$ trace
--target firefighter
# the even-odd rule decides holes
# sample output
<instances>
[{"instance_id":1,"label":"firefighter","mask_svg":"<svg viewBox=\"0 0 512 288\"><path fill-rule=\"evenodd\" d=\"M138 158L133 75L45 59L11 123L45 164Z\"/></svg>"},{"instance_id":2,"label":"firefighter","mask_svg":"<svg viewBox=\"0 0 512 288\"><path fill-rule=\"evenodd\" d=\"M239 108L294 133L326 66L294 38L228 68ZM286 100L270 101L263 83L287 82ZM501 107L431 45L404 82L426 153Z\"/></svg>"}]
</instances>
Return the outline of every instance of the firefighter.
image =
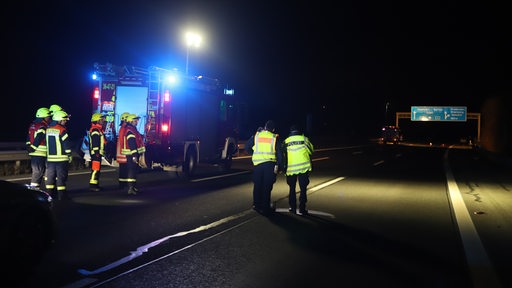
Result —
<instances>
[{"instance_id":1,"label":"firefighter","mask_svg":"<svg viewBox=\"0 0 512 288\"><path fill-rule=\"evenodd\" d=\"M46 182L46 187L54 198L61 200L70 200L66 188L66 184L68 176L68 167L71 162L72 158L71 152L72 146L67 130L66 125L69 120L69 115L64 111L56 111L53 113L52 120L56 123L48 127L46 131L47 157L47 167L45 180Z\"/></svg>"},{"instance_id":2,"label":"firefighter","mask_svg":"<svg viewBox=\"0 0 512 288\"><path fill-rule=\"evenodd\" d=\"M282 162L281 145L278 136L275 132L275 123L271 120L267 121L263 130L258 132L245 143L248 151L252 156L252 161L254 166L253 171L253 209L263 214L267 214L274 211L276 209L271 204L271 193L280 166Z\"/></svg>"},{"instance_id":3,"label":"firefighter","mask_svg":"<svg viewBox=\"0 0 512 288\"><path fill-rule=\"evenodd\" d=\"M289 211L295 214L297 210L296 200L296 184L298 180L300 190L299 199L299 214L303 215L307 215L308 212L306 208L307 196L307 187L309 183L309 173L312 169L311 159L310 157L314 150L313 144L310 142L309 138L302 134L297 125L292 125L290 128L290 135L285 139L284 143L286 159L286 167L285 171L287 183L289 187Z\"/></svg>"},{"instance_id":4,"label":"firefighter","mask_svg":"<svg viewBox=\"0 0 512 288\"><path fill-rule=\"evenodd\" d=\"M119 166L119 172L118 181L120 189L126 188L128 175L127 170L127 164L126 155L122 154L122 148L124 144L126 129L126 117L131 114L128 112L123 112L120 117L120 126L118 134L118 139L116 147L116 160Z\"/></svg>"},{"instance_id":5,"label":"firefighter","mask_svg":"<svg viewBox=\"0 0 512 288\"><path fill-rule=\"evenodd\" d=\"M89 136L89 150L91 158L91 173L89 183L89 190L92 191L97 192L101 190L101 187L99 186L99 182L101 167L102 158L105 153L105 147L106 141L104 131L105 116L100 113L94 113L91 118L91 126L88 134Z\"/></svg>"},{"instance_id":6,"label":"firefighter","mask_svg":"<svg viewBox=\"0 0 512 288\"><path fill-rule=\"evenodd\" d=\"M51 114L49 108L43 107L36 110L36 118L29 126L26 144L27 150L31 159L31 166L32 172L30 186L36 188L40 188L46 171L46 156L47 150L45 133L46 135L46 130L51 120Z\"/></svg>"},{"instance_id":7,"label":"firefighter","mask_svg":"<svg viewBox=\"0 0 512 288\"><path fill-rule=\"evenodd\" d=\"M64 111L62 107L56 104L52 104L49 108L50 113L53 117L53 114L57 111ZM49 124L49 126L53 126L57 123L55 121L51 121Z\"/></svg>"},{"instance_id":8,"label":"firefighter","mask_svg":"<svg viewBox=\"0 0 512 288\"><path fill-rule=\"evenodd\" d=\"M127 173L128 194L132 194L134 195L138 193L137 182L137 176L139 168L140 168L139 163L141 160L142 155L145 151L142 135L137 131L137 125L140 117L135 114L131 114L126 117L126 130L123 142L123 146L121 151L123 155L126 155L127 165Z\"/></svg>"}]
</instances>

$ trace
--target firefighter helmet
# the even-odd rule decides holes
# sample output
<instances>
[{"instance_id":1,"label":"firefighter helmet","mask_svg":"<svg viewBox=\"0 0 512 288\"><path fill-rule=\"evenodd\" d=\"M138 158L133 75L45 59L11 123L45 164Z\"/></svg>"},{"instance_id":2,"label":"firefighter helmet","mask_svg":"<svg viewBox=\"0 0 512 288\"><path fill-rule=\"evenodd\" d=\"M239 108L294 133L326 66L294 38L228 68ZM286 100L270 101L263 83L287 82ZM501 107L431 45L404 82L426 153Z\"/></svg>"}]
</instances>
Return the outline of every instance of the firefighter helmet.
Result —
<instances>
[{"instance_id":1,"label":"firefighter helmet","mask_svg":"<svg viewBox=\"0 0 512 288\"><path fill-rule=\"evenodd\" d=\"M137 119L137 120L141 118L135 114L130 114L126 117L126 121L129 122L130 122Z\"/></svg>"},{"instance_id":2,"label":"firefighter helmet","mask_svg":"<svg viewBox=\"0 0 512 288\"><path fill-rule=\"evenodd\" d=\"M51 113L49 109L45 107L44 107L37 109L36 116L38 118L42 118L51 117Z\"/></svg>"},{"instance_id":3,"label":"firefighter helmet","mask_svg":"<svg viewBox=\"0 0 512 288\"><path fill-rule=\"evenodd\" d=\"M120 119L122 121L126 121L127 116L131 115L130 114L129 112L125 112L121 114Z\"/></svg>"},{"instance_id":4,"label":"firefighter helmet","mask_svg":"<svg viewBox=\"0 0 512 288\"><path fill-rule=\"evenodd\" d=\"M100 120L101 119L105 117L103 114L99 113L94 113L91 118L91 122L95 122Z\"/></svg>"},{"instance_id":5,"label":"firefighter helmet","mask_svg":"<svg viewBox=\"0 0 512 288\"><path fill-rule=\"evenodd\" d=\"M52 115L57 111L63 111L62 107L56 104L54 104L50 106L49 110Z\"/></svg>"},{"instance_id":6,"label":"firefighter helmet","mask_svg":"<svg viewBox=\"0 0 512 288\"><path fill-rule=\"evenodd\" d=\"M69 120L69 116L65 111L59 110L61 111L56 111L53 113L52 120L56 121Z\"/></svg>"}]
</instances>

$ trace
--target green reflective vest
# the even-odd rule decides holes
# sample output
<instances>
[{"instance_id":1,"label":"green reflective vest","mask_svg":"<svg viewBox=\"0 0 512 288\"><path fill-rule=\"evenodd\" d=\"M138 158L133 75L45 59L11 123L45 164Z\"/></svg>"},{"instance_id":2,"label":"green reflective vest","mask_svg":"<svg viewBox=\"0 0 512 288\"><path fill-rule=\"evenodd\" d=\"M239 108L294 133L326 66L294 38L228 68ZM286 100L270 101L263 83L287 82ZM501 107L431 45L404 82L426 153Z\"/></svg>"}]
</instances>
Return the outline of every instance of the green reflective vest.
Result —
<instances>
[{"instance_id":1,"label":"green reflective vest","mask_svg":"<svg viewBox=\"0 0 512 288\"><path fill-rule=\"evenodd\" d=\"M286 175L293 175L307 172L312 170L312 164L311 166L310 156L314 149L312 144L306 136L302 135L293 135L286 138L284 143L286 148L287 154L287 164Z\"/></svg>"},{"instance_id":2,"label":"green reflective vest","mask_svg":"<svg viewBox=\"0 0 512 288\"><path fill-rule=\"evenodd\" d=\"M267 161L277 162L276 155L276 146L275 148L276 143L277 135L271 132L263 130L265 131L257 132L254 138L254 143L253 150L252 161L255 166Z\"/></svg>"}]
</instances>

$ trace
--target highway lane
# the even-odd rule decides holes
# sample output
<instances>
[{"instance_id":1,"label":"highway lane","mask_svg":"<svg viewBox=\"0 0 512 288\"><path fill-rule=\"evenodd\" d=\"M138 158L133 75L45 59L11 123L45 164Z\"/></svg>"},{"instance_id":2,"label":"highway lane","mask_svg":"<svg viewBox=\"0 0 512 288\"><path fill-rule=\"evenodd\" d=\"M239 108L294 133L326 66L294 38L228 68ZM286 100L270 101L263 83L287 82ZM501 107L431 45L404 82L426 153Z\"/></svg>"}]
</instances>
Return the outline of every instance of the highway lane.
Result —
<instances>
[{"instance_id":1,"label":"highway lane","mask_svg":"<svg viewBox=\"0 0 512 288\"><path fill-rule=\"evenodd\" d=\"M73 203L56 203L62 231L60 241L29 281L29 286L70 287L258 287L308 286L325 287L337 283L353 287L373 287L377 285L388 287L479 287L485 281L487 287L499 287L501 282L508 283L505 267L493 264L506 263L503 252L488 249L488 245L503 247L503 240L493 234L492 220L475 224L476 230L487 231L482 242L490 264L479 274L468 264L467 255L449 194L444 161L446 150L396 146L367 145L323 150L316 153L309 193L310 216L303 217L287 213L287 189L284 176L280 174L272 195L279 211L272 217L263 217L250 209L251 198L250 161L246 158L236 160L232 173L224 177L218 171L207 169L190 182L178 178L173 174L153 171L141 174L140 180L145 192L132 198L115 189L115 173L105 173L107 191L96 193L85 192L87 173L72 176L70 183ZM474 165L485 165L474 158L471 152L455 150L460 154L451 165L459 188L475 177L486 177L483 173L470 173L459 169L472 166L457 161L468 161ZM474 197L459 189L472 218L483 215L471 213ZM495 187L485 190L494 195ZM508 228L501 224L501 233Z\"/></svg>"}]
</instances>

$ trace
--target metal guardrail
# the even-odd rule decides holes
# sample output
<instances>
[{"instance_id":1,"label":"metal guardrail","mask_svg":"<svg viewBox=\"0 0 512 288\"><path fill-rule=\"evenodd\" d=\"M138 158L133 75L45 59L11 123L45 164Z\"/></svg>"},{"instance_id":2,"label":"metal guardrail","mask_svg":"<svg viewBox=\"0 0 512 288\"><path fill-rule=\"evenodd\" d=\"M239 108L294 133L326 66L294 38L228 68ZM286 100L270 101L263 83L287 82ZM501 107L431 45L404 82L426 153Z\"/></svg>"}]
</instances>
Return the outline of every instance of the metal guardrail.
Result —
<instances>
[{"instance_id":1,"label":"metal guardrail","mask_svg":"<svg viewBox=\"0 0 512 288\"><path fill-rule=\"evenodd\" d=\"M10 161L14 161L29 160L30 158L27 151L25 149L25 143L23 142L3 142L1 143L0 144L0 162Z\"/></svg>"},{"instance_id":2,"label":"metal guardrail","mask_svg":"<svg viewBox=\"0 0 512 288\"><path fill-rule=\"evenodd\" d=\"M15 161L28 160L30 159L27 151L0 151L0 162L11 161Z\"/></svg>"}]
</instances>

